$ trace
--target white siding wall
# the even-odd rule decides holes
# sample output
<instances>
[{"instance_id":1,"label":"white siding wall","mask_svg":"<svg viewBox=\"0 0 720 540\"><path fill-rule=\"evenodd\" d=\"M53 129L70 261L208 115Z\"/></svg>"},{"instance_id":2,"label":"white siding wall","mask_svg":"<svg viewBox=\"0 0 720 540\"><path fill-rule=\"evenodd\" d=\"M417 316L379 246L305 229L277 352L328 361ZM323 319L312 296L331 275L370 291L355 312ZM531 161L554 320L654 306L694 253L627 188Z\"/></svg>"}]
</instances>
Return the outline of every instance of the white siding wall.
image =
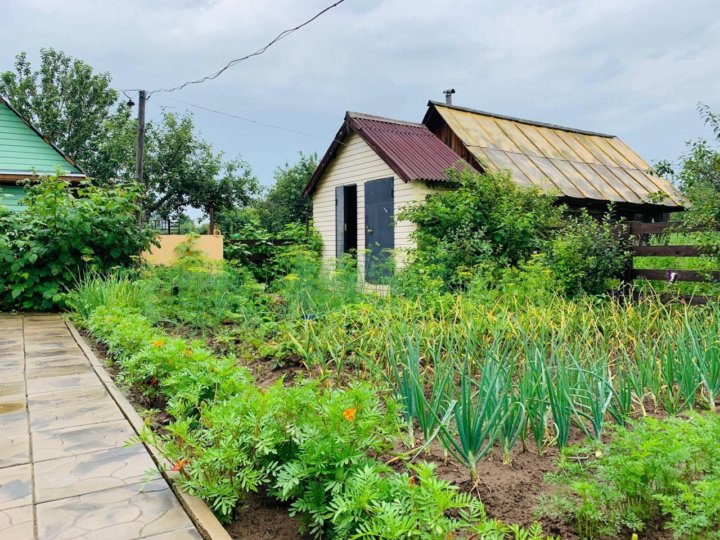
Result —
<instances>
[{"instance_id":1,"label":"white siding wall","mask_svg":"<svg viewBox=\"0 0 720 540\"><path fill-rule=\"evenodd\" d=\"M394 177L394 212L396 217L401 209L409 203L423 200L435 190L420 182L404 183L359 135L353 133L347 137L323 176L319 181L313 193L313 215L314 225L321 235L323 243L323 258L330 262L335 259L336 246L335 219L335 187L357 184L358 248L358 268L364 269L365 228L364 193L364 182L389 177ZM395 225L395 248L401 252L413 246L410 235L415 225L408 222L398 221ZM403 261L402 253L398 253L398 261Z\"/></svg>"}]
</instances>

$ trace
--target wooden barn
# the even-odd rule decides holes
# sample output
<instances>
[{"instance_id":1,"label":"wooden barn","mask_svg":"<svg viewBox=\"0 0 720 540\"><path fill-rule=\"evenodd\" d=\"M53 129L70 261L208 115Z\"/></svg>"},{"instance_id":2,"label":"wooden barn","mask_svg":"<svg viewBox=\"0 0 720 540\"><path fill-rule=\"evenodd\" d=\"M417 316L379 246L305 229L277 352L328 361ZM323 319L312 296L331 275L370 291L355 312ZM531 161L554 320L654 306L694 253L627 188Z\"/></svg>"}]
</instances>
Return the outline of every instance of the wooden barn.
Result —
<instances>
[{"instance_id":1,"label":"wooden barn","mask_svg":"<svg viewBox=\"0 0 720 540\"><path fill-rule=\"evenodd\" d=\"M18 182L36 176L52 175L59 171L62 177L72 180L80 180L85 178L83 171L67 156L14 109L4 98L0 95L0 206L11 211L22 210L19 202L24 192Z\"/></svg>"},{"instance_id":2,"label":"wooden barn","mask_svg":"<svg viewBox=\"0 0 720 540\"><path fill-rule=\"evenodd\" d=\"M612 202L621 217L643 221L658 219L670 212L682 210L682 200L678 191L666 180L648 173L649 165L631 149L615 136L508 117L430 101L424 120L421 124L348 112L342 125L303 193L312 197L314 223L323 240L323 257L328 260L350 253L357 253L359 267L368 282L375 283L386 273L389 254L395 249L397 262L402 265L402 250L412 248L412 224L394 219L405 205L423 200L438 189L450 189L445 173L450 168L472 167L480 171L509 169L515 182L525 186L535 186L555 194L572 209L587 208L592 211L602 211Z\"/></svg>"},{"instance_id":3,"label":"wooden barn","mask_svg":"<svg viewBox=\"0 0 720 540\"><path fill-rule=\"evenodd\" d=\"M431 131L477 170L510 170L514 181L523 186L535 186L547 192L556 193L569 208L587 208L591 211L604 212L611 201L619 217L637 221L650 221L659 220L668 213L682 210L682 196L668 180L648 173L650 165L616 136L516 118L430 101L423 122Z\"/></svg>"}]
</instances>

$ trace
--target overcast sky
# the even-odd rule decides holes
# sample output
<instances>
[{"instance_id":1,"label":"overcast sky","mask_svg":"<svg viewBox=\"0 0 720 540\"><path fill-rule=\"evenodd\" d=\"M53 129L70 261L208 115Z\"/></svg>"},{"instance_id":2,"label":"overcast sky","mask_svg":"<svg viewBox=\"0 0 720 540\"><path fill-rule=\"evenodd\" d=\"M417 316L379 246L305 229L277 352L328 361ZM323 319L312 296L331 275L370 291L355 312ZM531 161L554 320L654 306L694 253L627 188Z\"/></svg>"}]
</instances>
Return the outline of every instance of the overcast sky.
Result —
<instances>
[{"instance_id":1,"label":"overcast sky","mask_svg":"<svg viewBox=\"0 0 720 540\"><path fill-rule=\"evenodd\" d=\"M147 107L150 118L159 115L163 107L188 108L169 97L312 135L297 134L193 109L196 124L206 139L232 157L241 155L267 185L276 166L296 159L298 151L324 153L348 109L420 122L428 99L442 100L444 88L456 88L455 104L500 113L618 135L648 160L676 159L687 139L710 134L698 118L696 106L700 100L720 112L720 0L514 0L496 1L450 0L347 0L315 22L271 48L266 54L237 65L217 80L167 95L155 94ZM110 71L117 89L154 89L173 85L214 72L229 60L256 50L282 30L294 26L329 4L331 0L122 0L1 0L0 70L11 68L16 52L27 51L34 60L41 47L54 47L88 62L98 71Z\"/></svg>"}]
</instances>

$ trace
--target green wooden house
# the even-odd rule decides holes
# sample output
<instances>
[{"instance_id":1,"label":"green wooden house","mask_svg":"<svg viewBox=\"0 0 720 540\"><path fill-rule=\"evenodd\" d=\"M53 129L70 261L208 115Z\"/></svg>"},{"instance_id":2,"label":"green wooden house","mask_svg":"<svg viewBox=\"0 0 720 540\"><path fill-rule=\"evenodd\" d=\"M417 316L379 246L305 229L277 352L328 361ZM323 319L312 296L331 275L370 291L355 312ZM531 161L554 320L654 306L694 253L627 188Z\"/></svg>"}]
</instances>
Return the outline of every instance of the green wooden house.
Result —
<instances>
[{"instance_id":1,"label":"green wooden house","mask_svg":"<svg viewBox=\"0 0 720 540\"><path fill-rule=\"evenodd\" d=\"M17 183L28 178L54 174L59 170L62 177L72 180L81 180L87 177L79 166L36 129L10 105L8 101L0 95L0 206L13 211L21 210L20 201L24 193L23 188Z\"/></svg>"}]
</instances>

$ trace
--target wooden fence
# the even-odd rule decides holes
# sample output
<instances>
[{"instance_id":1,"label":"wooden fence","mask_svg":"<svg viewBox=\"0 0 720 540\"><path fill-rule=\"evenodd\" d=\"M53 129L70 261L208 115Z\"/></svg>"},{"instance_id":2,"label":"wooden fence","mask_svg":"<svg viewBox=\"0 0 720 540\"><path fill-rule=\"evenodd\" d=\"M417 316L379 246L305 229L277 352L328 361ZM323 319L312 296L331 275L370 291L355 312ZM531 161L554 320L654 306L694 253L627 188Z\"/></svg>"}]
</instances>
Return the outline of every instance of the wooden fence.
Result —
<instances>
[{"instance_id":1,"label":"wooden fence","mask_svg":"<svg viewBox=\"0 0 720 540\"><path fill-rule=\"evenodd\" d=\"M686 282L707 282L720 281L720 272L703 272L670 268L664 269L640 269L634 268L634 257L696 257L703 254L697 245L649 245L649 239L653 236L662 236L674 232L697 232L705 229L689 229L678 230L678 222L659 222L653 223L629 222L629 232L632 242L632 254L624 278L624 282L629 285L637 278L643 278L650 281L663 281L667 283ZM666 298L678 298L692 304L706 304L711 297L704 296L676 295L666 294Z\"/></svg>"}]
</instances>

